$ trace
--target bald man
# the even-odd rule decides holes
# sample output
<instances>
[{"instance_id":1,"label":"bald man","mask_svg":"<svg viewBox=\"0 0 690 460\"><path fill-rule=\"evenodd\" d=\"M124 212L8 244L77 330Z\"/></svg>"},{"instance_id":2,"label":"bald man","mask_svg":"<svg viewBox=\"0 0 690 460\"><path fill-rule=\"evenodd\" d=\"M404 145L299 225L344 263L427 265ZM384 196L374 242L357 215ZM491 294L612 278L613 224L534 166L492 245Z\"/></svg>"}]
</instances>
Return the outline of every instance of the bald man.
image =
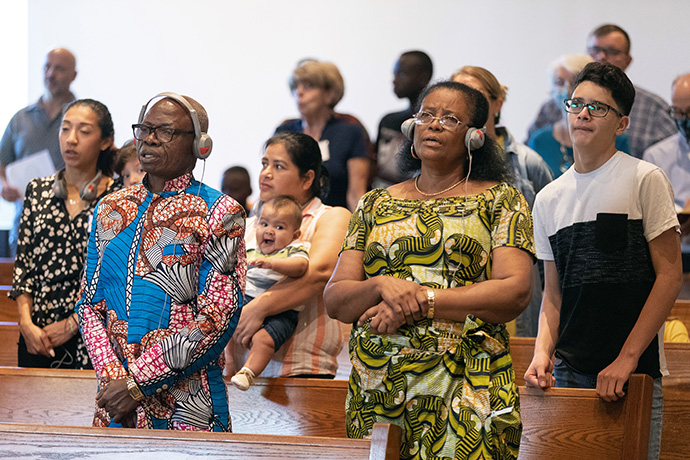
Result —
<instances>
[{"instance_id":1,"label":"bald man","mask_svg":"<svg viewBox=\"0 0 690 460\"><path fill-rule=\"evenodd\" d=\"M0 194L2 198L16 204L16 214L13 227L10 231L10 242L11 254L14 258L16 252L17 236L22 204L20 199L23 191L7 182L6 167L16 161L45 150L49 152L56 170L64 168L64 162L61 156L58 139L62 107L75 99L69 87L77 76L75 56L68 50L63 48L55 48L47 54L44 69L44 92L37 102L17 112L10 121L0 142Z\"/></svg>"},{"instance_id":2,"label":"bald man","mask_svg":"<svg viewBox=\"0 0 690 460\"><path fill-rule=\"evenodd\" d=\"M677 76L672 85L672 106L669 111L676 124L677 132L644 151L643 159L660 167L669 178L674 191L676 208L679 213L679 220L681 220L683 264L685 273L690 271L690 219L687 212L690 206L690 73Z\"/></svg>"}]
</instances>

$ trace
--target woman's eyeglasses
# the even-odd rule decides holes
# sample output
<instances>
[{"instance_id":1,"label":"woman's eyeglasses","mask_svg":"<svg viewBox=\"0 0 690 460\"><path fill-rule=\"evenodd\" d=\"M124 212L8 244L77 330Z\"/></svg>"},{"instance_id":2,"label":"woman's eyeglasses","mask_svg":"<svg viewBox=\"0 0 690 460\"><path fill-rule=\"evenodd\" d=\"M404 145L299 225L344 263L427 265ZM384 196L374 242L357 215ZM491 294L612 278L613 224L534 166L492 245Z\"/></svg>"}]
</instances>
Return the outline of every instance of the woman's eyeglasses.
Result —
<instances>
[{"instance_id":1,"label":"woman's eyeglasses","mask_svg":"<svg viewBox=\"0 0 690 460\"><path fill-rule=\"evenodd\" d=\"M455 117L450 115L446 115L439 117L434 116L430 113L426 112L419 112L414 115L415 124L422 125L427 125L431 123L435 120L438 120L441 126L449 130L454 130L463 123Z\"/></svg>"}]
</instances>

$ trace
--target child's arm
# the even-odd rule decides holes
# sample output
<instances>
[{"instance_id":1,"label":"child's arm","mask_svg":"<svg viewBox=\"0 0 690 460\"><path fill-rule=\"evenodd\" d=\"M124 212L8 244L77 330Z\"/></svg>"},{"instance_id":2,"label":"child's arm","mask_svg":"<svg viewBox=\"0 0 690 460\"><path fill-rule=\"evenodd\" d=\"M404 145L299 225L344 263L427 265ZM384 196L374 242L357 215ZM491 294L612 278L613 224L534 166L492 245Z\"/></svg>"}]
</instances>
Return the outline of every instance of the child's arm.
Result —
<instances>
[{"instance_id":1,"label":"child's arm","mask_svg":"<svg viewBox=\"0 0 690 460\"><path fill-rule=\"evenodd\" d=\"M280 259L272 259L268 258L264 259L257 259L251 263L251 264L261 268L270 269L283 275L294 278L298 278L305 274L309 265L309 261L304 257L297 256L293 257L289 257Z\"/></svg>"}]
</instances>

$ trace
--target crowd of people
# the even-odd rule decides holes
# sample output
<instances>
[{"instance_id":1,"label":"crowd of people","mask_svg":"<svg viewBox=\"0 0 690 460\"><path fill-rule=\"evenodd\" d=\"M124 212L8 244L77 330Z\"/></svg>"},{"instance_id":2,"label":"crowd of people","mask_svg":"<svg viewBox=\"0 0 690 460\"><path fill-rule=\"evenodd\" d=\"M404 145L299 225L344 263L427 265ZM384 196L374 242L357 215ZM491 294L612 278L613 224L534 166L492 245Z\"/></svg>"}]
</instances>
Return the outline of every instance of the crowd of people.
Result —
<instances>
[{"instance_id":1,"label":"crowd of people","mask_svg":"<svg viewBox=\"0 0 690 460\"><path fill-rule=\"evenodd\" d=\"M280 124L263 148L256 203L247 169L236 166L225 171L219 192L197 180L191 171L213 151L206 109L190 96L161 92L143 105L130 142L115 149L113 123L107 107L96 100L75 98L69 86L76 77L76 58L64 48L47 53L44 96L14 116L0 142L0 179L3 199L18 203L17 224L11 235L16 254L12 291L20 315L19 366L94 369L99 382L94 426L220 431L232 431L224 377L241 390L249 389L256 377L334 378L347 333L352 366L345 412L348 437L368 437L375 422L395 423L403 428L401 458L477 458L516 459L523 427L509 344L510 334L536 337L535 355L524 378L533 386L593 387L606 401L622 398L630 373L648 373L655 381L649 456L658 459L661 432L664 323L680 290L685 255L690 259L690 146L690 73L672 82L671 108L659 97L633 85L624 72L631 61L629 36L611 23L595 29L587 38L587 55L563 55L553 62L551 98L543 104L524 144L500 121L508 90L489 69L468 65L434 83L431 57L419 50L402 53L394 67L393 92L410 107L382 117L374 143L356 117L334 111L345 90L342 76L334 64L310 59L299 62L289 81L300 117ZM24 192L8 181L6 167L45 149L50 153L57 173L30 181Z\"/></svg>"}]
</instances>

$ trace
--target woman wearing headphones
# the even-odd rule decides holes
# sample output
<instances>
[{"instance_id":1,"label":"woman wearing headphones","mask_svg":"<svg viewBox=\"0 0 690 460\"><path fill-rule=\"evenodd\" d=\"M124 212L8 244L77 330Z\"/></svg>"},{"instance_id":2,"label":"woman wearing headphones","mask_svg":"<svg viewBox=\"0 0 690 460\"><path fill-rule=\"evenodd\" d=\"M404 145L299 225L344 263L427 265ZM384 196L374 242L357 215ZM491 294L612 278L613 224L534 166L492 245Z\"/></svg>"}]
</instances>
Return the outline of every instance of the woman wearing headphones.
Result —
<instances>
[{"instance_id":1,"label":"woman wearing headphones","mask_svg":"<svg viewBox=\"0 0 690 460\"><path fill-rule=\"evenodd\" d=\"M446 81L429 86L420 96L421 106L413 119L402 125L411 141L400 154L405 165L419 171L417 177L385 189L375 189L363 197L352 217L336 269L323 294L330 316L354 324L350 340L350 356L353 363L346 406L348 437L368 437L375 422L395 423L403 428L401 458L517 458L521 431L517 390L504 323L515 318L526 306L530 298L533 243L531 215L524 197L505 181L509 178L509 167L499 147L479 129L486 124L489 105L481 93L465 85Z\"/></svg>"},{"instance_id":2,"label":"woman wearing headphones","mask_svg":"<svg viewBox=\"0 0 690 460\"><path fill-rule=\"evenodd\" d=\"M92 214L98 199L104 195L120 188L120 184L112 179L113 146L114 130L111 116L106 106L96 100L84 99L72 102L65 108L59 135L60 146L65 168L52 176L35 179L28 184L23 205L11 296L17 303L19 314L20 336L18 352L18 364L23 367L90 368L90 362L78 329L77 316L74 311L85 257Z\"/></svg>"}]
</instances>

